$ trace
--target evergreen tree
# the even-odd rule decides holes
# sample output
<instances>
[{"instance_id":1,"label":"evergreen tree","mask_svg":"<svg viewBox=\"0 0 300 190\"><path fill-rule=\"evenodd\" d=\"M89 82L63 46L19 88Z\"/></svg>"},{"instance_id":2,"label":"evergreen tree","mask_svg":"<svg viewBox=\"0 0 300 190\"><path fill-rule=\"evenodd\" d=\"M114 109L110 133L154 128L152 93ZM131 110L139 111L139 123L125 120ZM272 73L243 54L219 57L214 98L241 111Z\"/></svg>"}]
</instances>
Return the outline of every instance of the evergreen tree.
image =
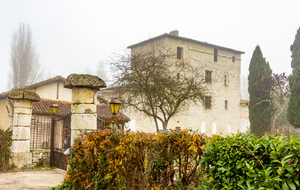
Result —
<instances>
[{"instance_id":1,"label":"evergreen tree","mask_svg":"<svg viewBox=\"0 0 300 190\"><path fill-rule=\"evenodd\" d=\"M250 62L249 69L249 75L248 77L249 85L248 89L250 97L249 106L249 116L251 132L252 133L258 136L260 136L265 133L270 131L270 126L272 114L272 106L270 96L271 85L268 81L272 74L272 70L271 70L269 65L263 57L261 50L259 46L257 46L254 51Z\"/></svg>"},{"instance_id":2,"label":"evergreen tree","mask_svg":"<svg viewBox=\"0 0 300 190\"><path fill-rule=\"evenodd\" d=\"M292 74L289 78L290 90L291 93L288 106L287 114L287 118L290 123L294 126L298 128L300 128L300 28L299 28L295 37L294 43L291 45L290 49L292 53L292 59L291 66L293 69Z\"/></svg>"}]
</instances>

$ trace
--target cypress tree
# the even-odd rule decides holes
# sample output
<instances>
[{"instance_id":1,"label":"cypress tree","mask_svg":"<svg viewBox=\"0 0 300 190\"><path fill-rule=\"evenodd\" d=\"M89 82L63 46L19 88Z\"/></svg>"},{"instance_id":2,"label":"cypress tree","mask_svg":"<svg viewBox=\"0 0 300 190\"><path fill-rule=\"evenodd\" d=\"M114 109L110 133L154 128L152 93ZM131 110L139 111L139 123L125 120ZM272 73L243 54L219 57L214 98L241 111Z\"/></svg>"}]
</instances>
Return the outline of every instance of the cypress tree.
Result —
<instances>
[{"instance_id":1,"label":"cypress tree","mask_svg":"<svg viewBox=\"0 0 300 190\"><path fill-rule=\"evenodd\" d=\"M249 116L251 132L252 133L258 136L260 136L270 131L270 126L272 114L272 108L270 99L270 95L271 85L268 81L272 74L272 69L271 71L269 64L265 60L259 46L256 46L251 59L249 67L249 75L248 77L249 85L248 89L250 97L249 106L248 105L249 111Z\"/></svg>"},{"instance_id":2,"label":"cypress tree","mask_svg":"<svg viewBox=\"0 0 300 190\"><path fill-rule=\"evenodd\" d=\"M291 93L288 105L287 114L287 118L290 123L294 126L298 128L300 127L300 28L299 28L295 37L294 43L291 45L290 49L292 53L292 58L291 67L293 68L291 77L289 75L290 93Z\"/></svg>"}]
</instances>

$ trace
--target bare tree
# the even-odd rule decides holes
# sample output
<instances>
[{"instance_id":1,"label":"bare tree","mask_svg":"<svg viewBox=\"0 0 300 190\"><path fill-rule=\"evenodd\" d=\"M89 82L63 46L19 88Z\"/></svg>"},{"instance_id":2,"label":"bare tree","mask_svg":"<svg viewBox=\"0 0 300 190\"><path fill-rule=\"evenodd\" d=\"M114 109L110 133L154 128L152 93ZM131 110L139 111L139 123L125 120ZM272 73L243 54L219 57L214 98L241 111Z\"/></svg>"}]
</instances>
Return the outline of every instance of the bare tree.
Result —
<instances>
[{"instance_id":1,"label":"bare tree","mask_svg":"<svg viewBox=\"0 0 300 190\"><path fill-rule=\"evenodd\" d=\"M271 87L271 98L273 106L274 111L273 109L272 126L273 130L274 130L282 125L284 125L288 124L288 121L286 116L289 98L290 96L290 88L288 80L288 77L284 74L286 73L282 73L280 74L273 74L271 78L270 77Z\"/></svg>"},{"instance_id":2,"label":"bare tree","mask_svg":"<svg viewBox=\"0 0 300 190\"><path fill-rule=\"evenodd\" d=\"M95 75L97 76L106 82L110 80L109 79L107 72L108 72L107 70L107 66L106 68L107 64L105 62L101 61L98 63L97 69Z\"/></svg>"},{"instance_id":3,"label":"bare tree","mask_svg":"<svg viewBox=\"0 0 300 190\"><path fill-rule=\"evenodd\" d=\"M100 61L97 66L97 67L96 71L91 70L90 68L86 68L85 71L86 74L96 75L97 76L107 83L109 80L109 76L108 78L107 71L106 66L107 66L105 62L101 61Z\"/></svg>"},{"instance_id":4,"label":"bare tree","mask_svg":"<svg viewBox=\"0 0 300 190\"><path fill-rule=\"evenodd\" d=\"M284 126L288 125L288 121L286 116L289 98L290 96L290 88L288 80L288 76L286 76L284 72L279 74L273 73L271 77L266 78L262 81L262 85L257 87L254 92L258 92L266 90L265 86L270 86L270 97L266 99L258 101L257 102L254 106L258 106L263 103L268 103L272 109L270 109L272 115L270 124L271 126L271 131L274 135L278 132L282 132L282 129ZM263 133L266 131L260 131Z\"/></svg>"},{"instance_id":5,"label":"bare tree","mask_svg":"<svg viewBox=\"0 0 300 190\"><path fill-rule=\"evenodd\" d=\"M20 23L17 31L13 35L11 45L11 58L10 62L11 70L8 81L8 88L18 88L35 83L42 79L43 75L39 61L39 57L37 53L33 44L32 33L29 24Z\"/></svg>"},{"instance_id":6,"label":"bare tree","mask_svg":"<svg viewBox=\"0 0 300 190\"><path fill-rule=\"evenodd\" d=\"M115 59L111 63L114 69L116 82L115 85L120 87L120 93L122 101L125 105L133 107L137 110L153 118L155 122L157 132L159 131L158 126L158 121L162 122L163 129L166 130L170 119L187 107L188 104L196 104L201 102L203 103L205 91L203 76L201 76L201 69L192 67L191 65L183 60L176 60L169 48L164 48L157 45L153 45L146 51L141 51L133 54L119 55L115 55Z\"/></svg>"},{"instance_id":7,"label":"bare tree","mask_svg":"<svg viewBox=\"0 0 300 190\"><path fill-rule=\"evenodd\" d=\"M90 68L86 68L85 71L86 75L87 74L93 75L94 73Z\"/></svg>"}]
</instances>

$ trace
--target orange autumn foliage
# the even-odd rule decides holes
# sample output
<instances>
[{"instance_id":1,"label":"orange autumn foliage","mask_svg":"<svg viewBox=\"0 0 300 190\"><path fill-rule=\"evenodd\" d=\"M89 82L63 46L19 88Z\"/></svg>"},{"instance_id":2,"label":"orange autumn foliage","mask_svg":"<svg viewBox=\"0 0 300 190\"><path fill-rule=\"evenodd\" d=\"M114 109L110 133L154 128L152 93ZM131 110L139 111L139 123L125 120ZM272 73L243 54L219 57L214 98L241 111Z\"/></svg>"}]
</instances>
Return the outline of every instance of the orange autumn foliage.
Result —
<instances>
[{"instance_id":1,"label":"orange autumn foliage","mask_svg":"<svg viewBox=\"0 0 300 190\"><path fill-rule=\"evenodd\" d=\"M97 189L149 189L153 188L166 189L171 189L179 185L184 186L191 186L195 187L199 186L201 175L199 169L199 162L205 146L205 137L199 134L185 130L181 131L169 131L165 133L133 133L129 131L124 132L116 130L107 130L91 132L76 140L71 150L69 161L69 167L64 182L64 186L73 189L84 189L88 188Z\"/></svg>"}]
</instances>

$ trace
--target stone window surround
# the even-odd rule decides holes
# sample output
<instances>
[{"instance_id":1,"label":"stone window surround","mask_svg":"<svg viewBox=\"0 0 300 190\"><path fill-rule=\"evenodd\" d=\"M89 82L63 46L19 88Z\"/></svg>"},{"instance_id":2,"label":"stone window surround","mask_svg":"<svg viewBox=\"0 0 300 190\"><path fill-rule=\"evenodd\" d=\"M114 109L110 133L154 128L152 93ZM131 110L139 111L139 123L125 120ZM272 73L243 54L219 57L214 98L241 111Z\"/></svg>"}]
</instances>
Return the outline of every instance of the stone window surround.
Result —
<instances>
[{"instance_id":1,"label":"stone window surround","mask_svg":"<svg viewBox=\"0 0 300 190\"><path fill-rule=\"evenodd\" d=\"M178 45L177 49L177 53L176 56L177 54L177 59L183 59L183 47L179 47Z\"/></svg>"},{"instance_id":2,"label":"stone window surround","mask_svg":"<svg viewBox=\"0 0 300 190\"><path fill-rule=\"evenodd\" d=\"M206 110L210 110L212 108L211 104L212 106L211 101L212 97L210 96L205 96L205 108Z\"/></svg>"},{"instance_id":3,"label":"stone window surround","mask_svg":"<svg viewBox=\"0 0 300 190\"><path fill-rule=\"evenodd\" d=\"M212 71L208 70L205 70L205 82L207 83L211 83L212 81Z\"/></svg>"},{"instance_id":4,"label":"stone window surround","mask_svg":"<svg viewBox=\"0 0 300 190\"><path fill-rule=\"evenodd\" d=\"M214 62L217 62L218 60L218 49L215 48L214 51Z\"/></svg>"}]
</instances>

